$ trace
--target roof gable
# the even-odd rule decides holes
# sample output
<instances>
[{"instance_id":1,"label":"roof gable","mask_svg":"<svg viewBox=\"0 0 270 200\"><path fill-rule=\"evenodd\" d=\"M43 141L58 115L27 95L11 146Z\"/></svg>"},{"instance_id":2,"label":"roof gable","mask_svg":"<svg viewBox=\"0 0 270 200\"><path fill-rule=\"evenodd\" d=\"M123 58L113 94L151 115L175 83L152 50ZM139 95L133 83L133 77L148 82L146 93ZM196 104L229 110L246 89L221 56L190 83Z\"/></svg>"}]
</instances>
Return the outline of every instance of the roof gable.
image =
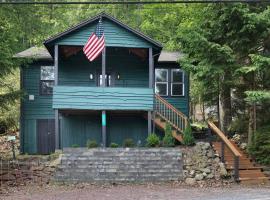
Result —
<instances>
[{"instance_id":1,"label":"roof gable","mask_svg":"<svg viewBox=\"0 0 270 200\"><path fill-rule=\"evenodd\" d=\"M107 47L130 47L147 48L152 47L156 49L161 49L162 45L145 35L124 24L116 19L104 13L98 15L75 26L57 35L50 38L44 42L44 44L52 54L53 48L51 47L55 44L64 45L70 45L83 46L87 41L92 32L94 32L97 24L100 17L102 17L104 27L105 41Z\"/></svg>"}]
</instances>

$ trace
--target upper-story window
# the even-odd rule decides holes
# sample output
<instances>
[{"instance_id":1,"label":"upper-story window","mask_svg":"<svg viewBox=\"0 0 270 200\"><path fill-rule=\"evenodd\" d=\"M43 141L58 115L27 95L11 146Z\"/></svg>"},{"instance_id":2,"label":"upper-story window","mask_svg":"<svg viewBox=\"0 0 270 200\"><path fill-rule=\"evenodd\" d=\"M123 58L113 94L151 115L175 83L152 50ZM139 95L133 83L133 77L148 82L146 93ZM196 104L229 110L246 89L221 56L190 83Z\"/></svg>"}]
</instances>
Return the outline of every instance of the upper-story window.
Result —
<instances>
[{"instance_id":1,"label":"upper-story window","mask_svg":"<svg viewBox=\"0 0 270 200\"><path fill-rule=\"evenodd\" d=\"M184 96L184 74L182 70L180 69L172 69L171 72L171 96Z\"/></svg>"},{"instance_id":2,"label":"upper-story window","mask_svg":"<svg viewBox=\"0 0 270 200\"><path fill-rule=\"evenodd\" d=\"M155 69L155 92L160 95L163 96L167 96L168 94L168 69Z\"/></svg>"},{"instance_id":3,"label":"upper-story window","mask_svg":"<svg viewBox=\"0 0 270 200\"><path fill-rule=\"evenodd\" d=\"M157 68L159 69L155 69L155 93L160 95L163 96L184 96L184 72L180 69L171 69Z\"/></svg>"},{"instance_id":4,"label":"upper-story window","mask_svg":"<svg viewBox=\"0 0 270 200\"><path fill-rule=\"evenodd\" d=\"M54 82L55 75L54 74L54 66L41 66L40 77L40 94L43 95L52 95Z\"/></svg>"}]
</instances>

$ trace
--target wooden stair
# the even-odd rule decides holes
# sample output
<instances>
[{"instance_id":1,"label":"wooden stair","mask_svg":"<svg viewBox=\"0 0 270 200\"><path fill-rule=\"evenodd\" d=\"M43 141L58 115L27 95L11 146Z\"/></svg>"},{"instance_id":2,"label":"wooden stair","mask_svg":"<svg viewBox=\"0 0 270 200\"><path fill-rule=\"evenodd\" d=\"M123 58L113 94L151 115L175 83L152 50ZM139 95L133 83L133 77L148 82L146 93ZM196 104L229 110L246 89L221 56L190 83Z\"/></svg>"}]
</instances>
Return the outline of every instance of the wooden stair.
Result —
<instances>
[{"instance_id":1,"label":"wooden stair","mask_svg":"<svg viewBox=\"0 0 270 200\"><path fill-rule=\"evenodd\" d=\"M163 130L165 130L166 125L166 121L162 120L162 118L158 116L156 116L154 120L155 125L159 128ZM182 136L177 130L173 129L172 132L173 137L180 142L184 141L183 140L183 137Z\"/></svg>"},{"instance_id":2,"label":"wooden stair","mask_svg":"<svg viewBox=\"0 0 270 200\"><path fill-rule=\"evenodd\" d=\"M153 120L155 124L155 125L165 131L166 123L169 123L172 127L172 134L174 138L180 142L182 142L183 138L181 134L185 129L187 125L188 121L188 120L187 116L177 109L167 101L158 95L156 93L155 98L155 115Z\"/></svg>"},{"instance_id":3,"label":"wooden stair","mask_svg":"<svg viewBox=\"0 0 270 200\"><path fill-rule=\"evenodd\" d=\"M266 176L262 171L262 167L258 165L249 158L246 153L241 150L236 143L230 140L231 144L240 152L242 156L239 157L239 180L241 183L252 184L259 184L268 183L270 178ZM228 171L230 171L234 169L234 156L230 150L225 146L224 153L225 166ZM221 142L213 142L212 145L216 152L220 155L221 155Z\"/></svg>"}]
</instances>

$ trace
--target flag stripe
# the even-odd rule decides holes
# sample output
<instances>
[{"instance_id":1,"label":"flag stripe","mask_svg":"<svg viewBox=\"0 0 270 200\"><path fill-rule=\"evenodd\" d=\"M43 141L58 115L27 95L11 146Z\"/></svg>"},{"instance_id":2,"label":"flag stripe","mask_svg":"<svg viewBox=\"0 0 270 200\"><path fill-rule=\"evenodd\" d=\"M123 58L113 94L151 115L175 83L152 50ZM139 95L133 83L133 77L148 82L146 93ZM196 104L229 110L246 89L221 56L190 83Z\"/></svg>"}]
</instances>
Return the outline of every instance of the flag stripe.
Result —
<instances>
[{"instance_id":1,"label":"flag stripe","mask_svg":"<svg viewBox=\"0 0 270 200\"><path fill-rule=\"evenodd\" d=\"M96 38L96 36L93 32L92 34L89 38L83 49L84 49L84 50L88 48L94 38Z\"/></svg>"},{"instance_id":2,"label":"flag stripe","mask_svg":"<svg viewBox=\"0 0 270 200\"><path fill-rule=\"evenodd\" d=\"M101 39L97 41L97 42L93 48L92 51L85 55L88 57L91 57L93 55L99 50L100 46L102 46L104 43L104 38L102 37Z\"/></svg>"},{"instance_id":3,"label":"flag stripe","mask_svg":"<svg viewBox=\"0 0 270 200\"><path fill-rule=\"evenodd\" d=\"M98 40L93 41L91 48L91 49L88 50L86 54L86 56L90 55L96 48L101 41L102 40L96 39Z\"/></svg>"}]
</instances>

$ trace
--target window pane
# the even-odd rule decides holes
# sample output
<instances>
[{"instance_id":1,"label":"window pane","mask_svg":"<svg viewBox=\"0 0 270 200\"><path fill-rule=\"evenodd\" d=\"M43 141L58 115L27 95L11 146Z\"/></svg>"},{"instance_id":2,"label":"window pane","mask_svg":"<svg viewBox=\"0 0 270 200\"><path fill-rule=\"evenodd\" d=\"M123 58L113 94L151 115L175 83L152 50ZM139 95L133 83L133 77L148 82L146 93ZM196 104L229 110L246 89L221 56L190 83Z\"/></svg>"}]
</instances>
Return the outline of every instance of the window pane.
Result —
<instances>
[{"instance_id":1,"label":"window pane","mask_svg":"<svg viewBox=\"0 0 270 200\"><path fill-rule=\"evenodd\" d=\"M54 80L54 67L52 66L41 66L41 80Z\"/></svg>"},{"instance_id":2,"label":"window pane","mask_svg":"<svg viewBox=\"0 0 270 200\"><path fill-rule=\"evenodd\" d=\"M169 81L167 79L167 75L168 71L165 69L156 69L155 72L155 78L156 82L164 82Z\"/></svg>"},{"instance_id":3,"label":"window pane","mask_svg":"<svg viewBox=\"0 0 270 200\"><path fill-rule=\"evenodd\" d=\"M172 81L175 82L183 82L183 72L179 69L174 69L172 72Z\"/></svg>"},{"instance_id":4,"label":"window pane","mask_svg":"<svg viewBox=\"0 0 270 200\"><path fill-rule=\"evenodd\" d=\"M53 88L54 82L52 81L41 81L41 94L50 95L53 93Z\"/></svg>"},{"instance_id":5,"label":"window pane","mask_svg":"<svg viewBox=\"0 0 270 200\"><path fill-rule=\"evenodd\" d=\"M156 83L155 92L156 93L160 95L167 95L167 84L163 83Z\"/></svg>"},{"instance_id":6,"label":"window pane","mask_svg":"<svg viewBox=\"0 0 270 200\"><path fill-rule=\"evenodd\" d=\"M172 84L172 95L175 96L180 95L178 96L183 96L183 84Z\"/></svg>"}]
</instances>

